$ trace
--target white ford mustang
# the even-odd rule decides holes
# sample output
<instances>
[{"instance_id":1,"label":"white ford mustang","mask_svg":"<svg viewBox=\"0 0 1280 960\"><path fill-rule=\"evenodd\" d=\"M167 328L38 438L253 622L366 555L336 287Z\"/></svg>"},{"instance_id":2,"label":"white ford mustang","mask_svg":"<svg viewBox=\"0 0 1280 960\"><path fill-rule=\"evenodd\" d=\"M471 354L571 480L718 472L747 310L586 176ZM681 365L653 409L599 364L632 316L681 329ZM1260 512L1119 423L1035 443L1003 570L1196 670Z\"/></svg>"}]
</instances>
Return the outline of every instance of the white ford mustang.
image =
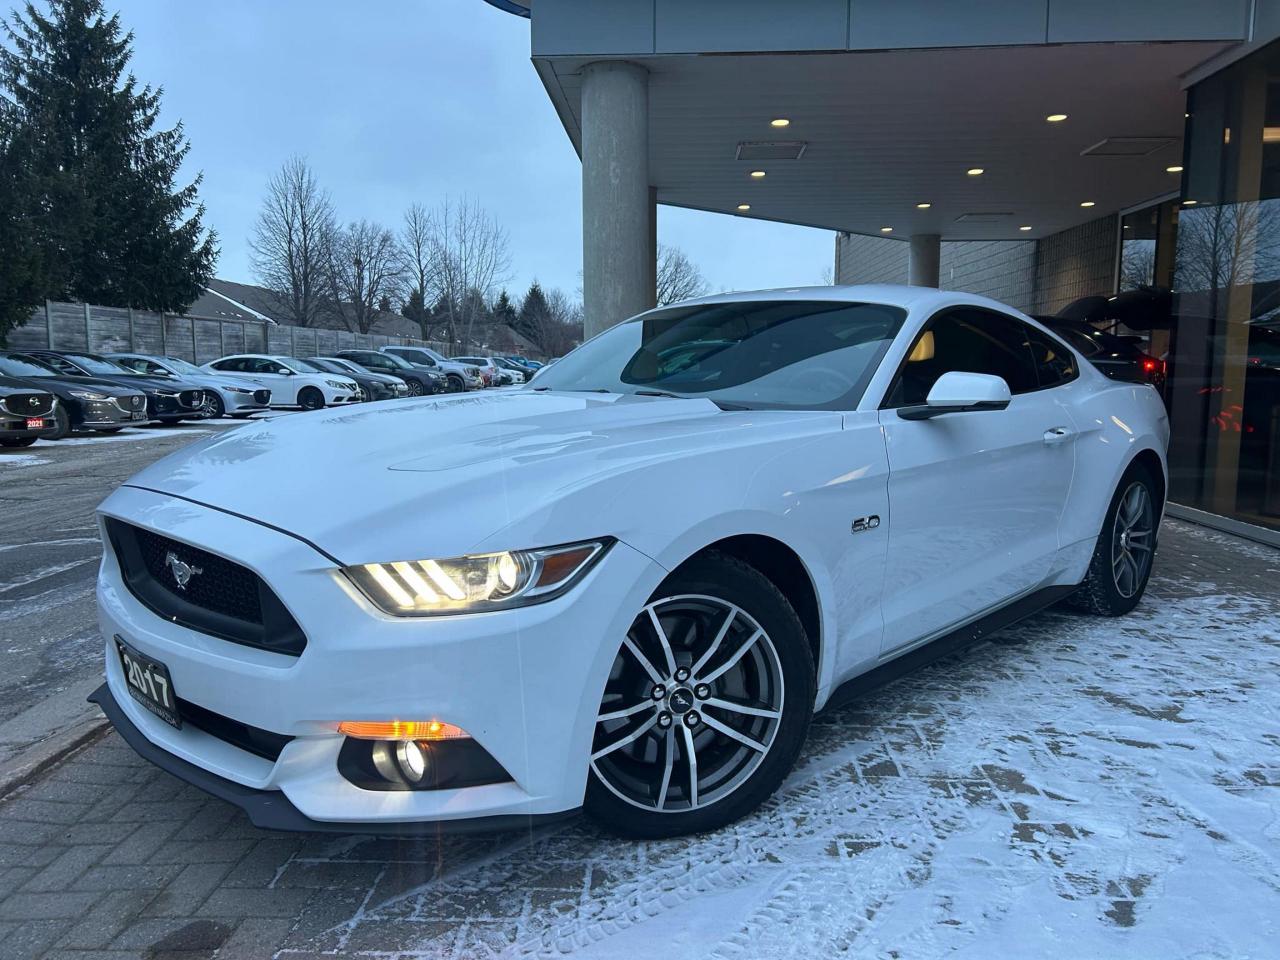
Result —
<instances>
[{"instance_id":1,"label":"white ford mustang","mask_svg":"<svg viewBox=\"0 0 1280 960\"><path fill-rule=\"evenodd\" d=\"M137 751L276 828L390 831L493 828L581 809L622 833L654 837L711 829L746 814L771 794L794 764L814 710L1063 598L1102 616L1124 614L1140 600L1151 569L1166 484L1167 417L1152 387L1111 381L1028 317L983 298L919 288L847 286L719 296L652 311L602 333L514 392L403 400L255 423L194 445L144 470L105 500L100 513L106 549L97 594L107 650L106 682L94 697Z\"/></svg>"}]
</instances>

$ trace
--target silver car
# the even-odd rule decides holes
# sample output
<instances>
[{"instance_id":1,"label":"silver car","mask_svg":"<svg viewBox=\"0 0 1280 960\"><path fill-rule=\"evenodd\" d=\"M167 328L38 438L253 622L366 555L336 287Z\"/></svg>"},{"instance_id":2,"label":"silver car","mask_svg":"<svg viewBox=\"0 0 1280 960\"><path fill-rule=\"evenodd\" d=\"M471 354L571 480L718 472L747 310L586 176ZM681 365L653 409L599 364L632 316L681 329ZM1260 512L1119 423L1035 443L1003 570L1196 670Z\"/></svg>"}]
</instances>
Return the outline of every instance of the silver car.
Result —
<instances>
[{"instance_id":1,"label":"silver car","mask_svg":"<svg viewBox=\"0 0 1280 960\"><path fill-rule=\"evenodd\" d=\"M129 353L117 353L106 355L118 363L137 372L154 376L179 378L204 388L206 392L205 415L210 418L226 416L242 419L269 409L271 390L249 380L215 374L179 358Z\"/></svg>"}]
</instances>

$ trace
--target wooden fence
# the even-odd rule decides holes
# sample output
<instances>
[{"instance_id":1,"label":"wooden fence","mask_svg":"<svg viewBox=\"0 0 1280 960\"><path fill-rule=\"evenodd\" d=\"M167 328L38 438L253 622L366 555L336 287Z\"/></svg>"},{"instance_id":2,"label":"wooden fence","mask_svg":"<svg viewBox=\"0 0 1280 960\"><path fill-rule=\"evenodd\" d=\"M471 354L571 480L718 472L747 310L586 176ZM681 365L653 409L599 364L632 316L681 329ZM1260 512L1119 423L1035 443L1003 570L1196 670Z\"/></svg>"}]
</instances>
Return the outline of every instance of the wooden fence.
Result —
<instances>
[{"instance_id":1,"label":"wooden fence","mask_svg":"<svg viewBox=\"0 0 1280 960\"><path fill-rule=\"evenodd\" d=\"M272 324L264 321L243 321L196 317L74 303L47 302L42 309L37 309L28 323L9 332L8 349L19 351L26 349L50 349L96 353L131 352L178 357L199 365L235 353L262 353L303 357L329 355L344 349L375 349L387 345L426 345L445 352L442 345L409 338Z\"/></svg>"}]
</instances>

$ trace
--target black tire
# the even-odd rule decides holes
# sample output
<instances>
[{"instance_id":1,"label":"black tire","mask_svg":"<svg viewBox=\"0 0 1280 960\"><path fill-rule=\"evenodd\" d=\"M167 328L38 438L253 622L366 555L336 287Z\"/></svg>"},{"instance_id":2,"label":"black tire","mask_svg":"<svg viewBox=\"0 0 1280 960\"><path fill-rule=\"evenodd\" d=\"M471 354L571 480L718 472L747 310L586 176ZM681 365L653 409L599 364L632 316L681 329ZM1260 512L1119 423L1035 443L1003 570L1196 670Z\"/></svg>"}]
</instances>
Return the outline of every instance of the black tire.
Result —
<instances>
[{"instance_id":1,"label":"black tire","mask_svg":"<svg viewBox=\"0 0 1280 960\"><path fill-rule=\"evenodd\" d=\"M415 379L411 379L406 381L408 389L408 396L417 397L423 396L425 392L423 384L419 381Z\"/></svg>"},{"instance_id":2,"label":"black tire","mask_svg":"<svg viewBox=\"0 0 1280 960\"><path fill-rule=\"evenodd\" d=\"M70 418L68 414L60 403L54 410L54 417L55 425L54 432L45 439L56 440L63 439L69 435L71 431L71 425Z\"/></svg>"},{"instance_id":3,"label":"black tire","mask_svg":"<svg viewBox=\"0 0 1280 960\"><path fill-rule=\"evenodd\" d=\"M1149 580L1157 547L1158 525L1161 507L1157 482L1145 465L1134 463L1124 474L1110 502L1088 571L1078 590L1067 599L1067 605L1099 616L1116 617L1130 612L1141 600ZM1136 490L1145 498L1145 514L1134 525L1128 523ZM1136 559L1132 566L1121 554ZM1145 533L1138 535L1145 522Z\"/></svg>"},{"instance_id":4,"label":"black tire","mask_svg":"<svg viewBox=\"0 0 1280 960\"><path fill-rule=\"evenodd\" d=\"M225 403L216 391L210 390L206 392L206 398L203 408L205 413L206 419L219 419L226 415Z\"/></svg>"},{"instance_id":5,"label":"black tire","mask_svg":"<svg viewBox=\"0 0 1280 960\"><path fill-rule=\"evenodd\" d=\"M112 428L101 428L94 431L96 433L104 435L112 435L120 432L124 428L120 427L114 427Z\"/></svg>"},{"instance_id":6,"label":"black tire","mask_svg":"<svg viewBox=\"0 0 1280 960\"><path fill-rule=\"evenodd\" d=\"M692 668L704 677L672 674L668 695L621 721L610 717L598 722L584 805L586 813L610 831L627 837L656 839L715 830L750 813L771 796L794 765L813 715L815 669L809 644L797 614L776 586L757 570L732 556L710 551L683 565L665 580L636 619L614 663L601 705L602 716L637 696L657 697L649 682L652 674L631 652L644 644L651 650L658 634L648 625L650 606L669 604L666 624L678 671ZM681 603L692 609L708 600L739 611L705 621L682 620ZM745 698L772 708L767 719L721 709L712 700L742 702ZM767 700L725 688L739 682L738 676L749 679L754 674ZM724 725L758 740L754 751L719 732ZM654 724L632 741L630 723L645 727L652 709ZM692 708L675 700L680 691L694 696ZM660 675L668 672L664 656L654 662ZM662 777L669 756L672 773ZM633 681L636 669L641 671L638 687ZM779 680L766 677L772 668ZM716 679L727 663L734 665ZM752 641L758 628L764 637ZM718 632L723 644L710 637Z\"/></svg>"},{"instance_id":7,"label":"black tire","mask_svg":"<svg viewBox=\"0 0 1280 960\"><path fill-rule=\"evenodd\" d=\"M0 439L0 446L8 448L19 448L28 447L34 444L38 438L34 437L28 437L24 438L14 438Z\"/></svg>"},{"instance_id":8,"label":"black tire","mask_svg":"<svg viewBox=\"0 0 1280 960\"><path fill-rule=\"evenodd\" d=\"M313 387L304 387L299 391L298 398L299 406L304 410L308 411L322 409L325 405L325 401L323 393L317 388Z\"/></svg>"},{"instance_id":9,"label":"black tire","mask_svg":"<svg viewBox=\"0 0 1280 960\"><path fill-rule=\"evenodd\" d=\"M452 393L465 392L466 388L465 382L461 376L456 374L448 374L448 392Z\"/></svg>"}]
</instances>

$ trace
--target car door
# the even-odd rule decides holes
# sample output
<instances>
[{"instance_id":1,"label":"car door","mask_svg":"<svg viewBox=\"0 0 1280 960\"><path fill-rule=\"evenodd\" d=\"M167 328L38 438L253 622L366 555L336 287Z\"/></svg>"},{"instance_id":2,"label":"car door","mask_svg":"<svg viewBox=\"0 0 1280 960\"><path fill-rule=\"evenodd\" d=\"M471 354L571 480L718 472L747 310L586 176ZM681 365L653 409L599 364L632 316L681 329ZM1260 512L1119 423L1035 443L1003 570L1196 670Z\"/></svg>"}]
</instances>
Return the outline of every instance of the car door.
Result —
<instances>
[{"instance_id":1,"label":"car door","mask_svg":"<svg viewBox=\"0 0 1280 960\"><path fill-rule=\"evenodd\" d=\"M1073 424L1054 389L1053 364L1075 363L1064 347L1046 360L1046 336L1015 318L989 310L966 307L945 309L931 318L919 332L886 395L880 414L889 460L890 526L884 600L885 634L884 655L943 632L1035 588L1049 574L1058 549L1060 521L1073 478L1075 452ZM1002 376L1013 395L1005 410L950 413L923 420L902 419L896 409L923 403L937 377L952 370ZM1065 373L1058 369L1058 383L1075 376L1073 365ZM1038 359L1047 369L1038 373Z\"/></svg>"}]
</instances>

